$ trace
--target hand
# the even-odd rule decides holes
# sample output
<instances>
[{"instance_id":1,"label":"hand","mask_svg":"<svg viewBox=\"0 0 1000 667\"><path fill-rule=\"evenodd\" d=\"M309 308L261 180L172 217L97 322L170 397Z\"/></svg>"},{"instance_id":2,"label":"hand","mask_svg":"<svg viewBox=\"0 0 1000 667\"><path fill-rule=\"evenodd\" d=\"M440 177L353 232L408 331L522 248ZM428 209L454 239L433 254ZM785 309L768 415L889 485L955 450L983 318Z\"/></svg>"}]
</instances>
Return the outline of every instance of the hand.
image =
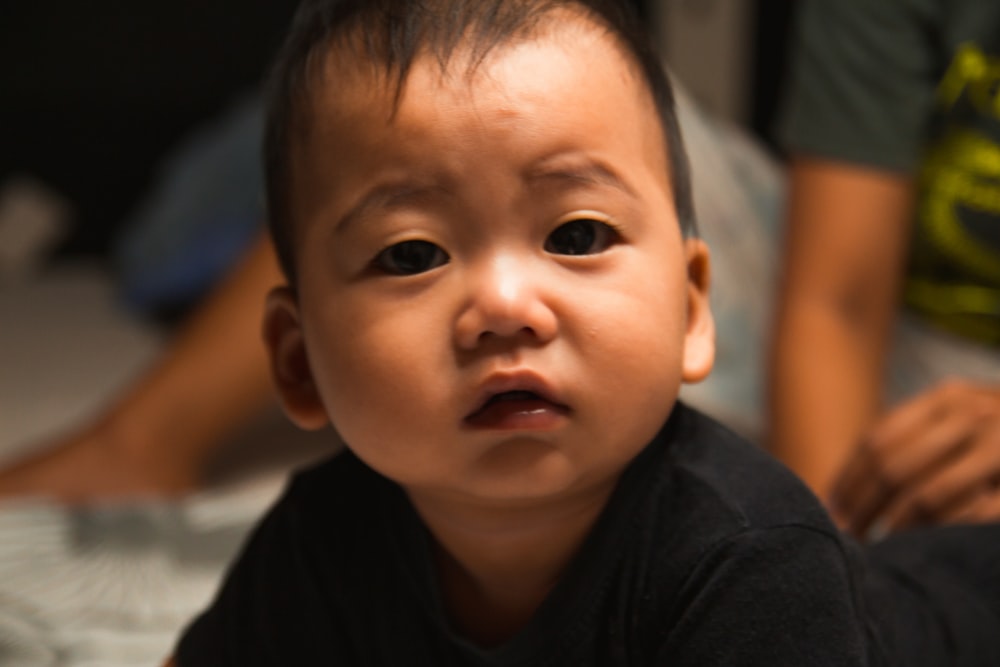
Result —
<instances>
[{"instance_id":1,"label":"hand","mask_svg":"<svg viewBox=\"0 0 1000 667\"><path fill-rule=\"evenodd\" d=\"M170 497L175 497L196 488L199 472L196 465L186 462L170 448L156 447L154 443L124 442L112 434L111 429L98 427L64 439L0 472L0 498L20 496L43 497L74 505L100 502Z\"/></svg>"},{"instance_id":2,"label":"hand","mask_svg":"<svg viewBox=\"0 0 1000 667\"><path fill-rule=\"evenodd\" d=\"M891 531L922 524L1000 521L1000 387L949 380L893 410L874 427L853 453L833 487L830 510L843 528L859 537L867 536L874 527Z\"/></svg>"}]
</instances>

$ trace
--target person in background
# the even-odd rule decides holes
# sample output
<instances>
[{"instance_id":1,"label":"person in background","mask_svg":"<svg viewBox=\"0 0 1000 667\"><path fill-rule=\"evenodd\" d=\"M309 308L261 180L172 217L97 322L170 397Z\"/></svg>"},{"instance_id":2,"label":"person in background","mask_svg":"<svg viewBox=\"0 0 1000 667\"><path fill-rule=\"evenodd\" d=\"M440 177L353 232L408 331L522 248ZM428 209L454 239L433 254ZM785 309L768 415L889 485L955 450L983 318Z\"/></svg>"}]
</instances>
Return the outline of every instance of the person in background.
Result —
<instances>
[{"instance_id":1,"label":"person in background","mask_svg":"<svg viewBox=\"0 0 1000 667\"><path fill-rule=\"evenodd\" d=\"M1000 4L991 0L882 0L803 1L800 8L791 93L782 131L790 153L788 221L771 353L769 446L824 499L844 527L859 535L931 522L975 521L1000 519ZM895 376L887 373L892 354L899 351L894 330L912 343Z\"/></svg>"},{"instance_id":2,"label":"person in background","mask_svg":"<svg viewBox=\"0 0 1000 667\"><path fill-rule=\"evenodd\" d=\"M0 472L0 496L45 496L72 503L181 495L199 487L208 462L236 431L273 403L260 331L264 294L281 279L270 240L261 232L236 265L195 310L171 340L160 357L94 423L57 440L36 454Z\"/></svg>"}]
</instances>

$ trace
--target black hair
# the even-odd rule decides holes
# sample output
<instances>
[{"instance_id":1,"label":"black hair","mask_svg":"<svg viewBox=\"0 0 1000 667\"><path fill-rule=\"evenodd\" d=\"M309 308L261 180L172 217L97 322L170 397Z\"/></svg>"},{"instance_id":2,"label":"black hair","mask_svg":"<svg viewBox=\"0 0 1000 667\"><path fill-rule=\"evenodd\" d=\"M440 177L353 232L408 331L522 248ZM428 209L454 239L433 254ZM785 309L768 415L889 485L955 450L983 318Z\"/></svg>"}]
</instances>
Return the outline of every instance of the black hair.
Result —
<instances>
[{"instance_id":1,"label":"black hair","mask_svg":"<svg viewBox=\"0 0 1000 667\"><path fill-rule=\"evenodd\" d=\"M471 63L481 62L494 47L531 34L544 18L559 8L575 9L603 24L618 40L639 67L658 112L665 139L674 204L684 235L695 234L695 220L689 166L676 113L672 88L656 52L627 0L303 0L273 67L269 84L264 143L264 163L268 222L281 266L287 278L294 284L295 276L291 234L291 162L297 138L302 136L308 124L312 89L319 78L316 63L328 55L333 46L350 45L361 48L365 61L384 68L395 83L397 104L411 66L419 54L426 51L436 56L443 67L459 44L471 48Z\"/></svg>"}]
</instances>

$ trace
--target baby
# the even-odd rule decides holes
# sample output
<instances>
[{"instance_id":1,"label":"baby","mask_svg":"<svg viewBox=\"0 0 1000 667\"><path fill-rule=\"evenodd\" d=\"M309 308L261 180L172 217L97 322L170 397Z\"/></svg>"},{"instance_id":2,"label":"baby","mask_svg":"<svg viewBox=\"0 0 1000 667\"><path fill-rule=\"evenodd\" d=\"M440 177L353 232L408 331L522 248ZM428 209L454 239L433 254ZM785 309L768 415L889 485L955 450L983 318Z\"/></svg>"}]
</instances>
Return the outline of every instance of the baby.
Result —
<instances>
[{"instance_id":1,"label":"baby","mask_svg":"<svg viewBox=\"0 0 1000 667\"><path fill-rule=\"evenodd\" d=\"M709 252L695 234L688 172L668 81L624 3L600 0L306 0L275 70L266 151L270 222L288 282L267 299L264 333L278 393L289 418L307 430L333 424L350 449L298 476L255 532L210 608L187 629L175 652L177 665L841 665L879 664L895 646L900 595L868 583L856 548L843 541L817 502L789 472L721 427L677 402L680 384L704 379L713 365L714 329L708 302ZM922 629L912 655L891 653L902 664L938 664L951 629L945 622ZM979 639L979 656L995 665L996 647ZM996 621L993 609L968 618Z\"/></svg>"}]
</instances>

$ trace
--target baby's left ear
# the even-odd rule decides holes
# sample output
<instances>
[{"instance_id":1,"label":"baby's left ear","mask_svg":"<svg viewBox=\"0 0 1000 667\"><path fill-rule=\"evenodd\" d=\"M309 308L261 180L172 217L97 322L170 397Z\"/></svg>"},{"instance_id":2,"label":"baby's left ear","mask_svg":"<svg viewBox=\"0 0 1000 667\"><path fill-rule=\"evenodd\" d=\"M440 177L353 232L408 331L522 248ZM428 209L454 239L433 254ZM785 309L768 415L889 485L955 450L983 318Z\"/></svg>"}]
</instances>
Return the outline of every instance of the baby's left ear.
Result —
<instances>
[{"instance_id":1,"label":"baby's left ear","mask_svg":"<svg viewBox=\"0 0 1000 667\"><path fill-rule=\"evenodd\" d=\"M687 268L687 322L683 353L682 380L687 383L697 383L704 379L713 368L715 353L715 326L709 303L710 269L710 259L708 247L700 238L687 238L684 243Z\"/></svg>"}]
</instances>

